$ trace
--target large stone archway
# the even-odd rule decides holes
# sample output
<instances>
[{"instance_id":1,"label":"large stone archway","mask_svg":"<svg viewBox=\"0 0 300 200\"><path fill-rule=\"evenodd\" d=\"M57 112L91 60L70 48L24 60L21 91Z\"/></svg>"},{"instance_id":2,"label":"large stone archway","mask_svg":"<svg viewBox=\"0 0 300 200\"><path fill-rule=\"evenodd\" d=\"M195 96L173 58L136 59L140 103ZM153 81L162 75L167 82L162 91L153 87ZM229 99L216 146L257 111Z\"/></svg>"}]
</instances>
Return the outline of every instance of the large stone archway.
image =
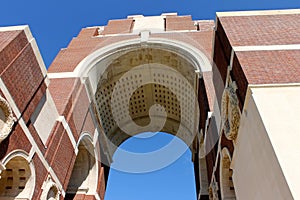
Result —
<instances>
[{"instance_id":1,"label":"large stone archway","mask_svg":"<svg viewBox=\"0 0 300 200\"><path fill-rule=\"evenodd\" d=\"M104 135L102 140L105 153L109 158L106 160L111 160L113 153L122 142L131 136L146 131L163 131L176 135L184 141L190 148L193 153L197 153L197 140L195 140L197 134L199 135L200 108L198 102L199 81L202 77L202 73L211 69L209 59L200 51L185 43L172 40L160 39L157 39L141 44L139 40L131 40L111 45L96 51L84 59L76 68L73 75L80 76L82 81L86 86L87 92L94 105L99 124L103 129ZM157 125L165 121L164 125ZM132 120L131 126L127 124ZM157 103L161 106L157 108Z\"/></svg>"},{"instance_id":2,"label":"large stone archway","mask_svg":"<svg viewBox=\"0 0 300 200\"><path fill-rule=\"evenodd\" d=\"M163 131L175 135L184 141L191 151L195 169L195 176L197 188L199 194L201 182L207 182L207 176L201 177L200 171L205 171L206 167L205 163L200 166L199 149L201 137L200 130L200 117L206 119L206 116L200 116L201 109L206 110L208 108L201 107L205 104L198 99L203 93L199 94L200 90L205 91L205 84L201 73L211 71L211 66L208 58L199 50L187 44L173 40L160 39L156 39L142 44L140 40L132 40L110 45L102 49L97 50L84 59L75 69L72 75L80 78L85 87L94 108L94 113L97 117L99 128L99 140L103 151L102 162L109 166L112 161L112 155L121 143L132 136L145 131ZM203 195L207 193L207 189L202 188Z\"/></svg>"},{"instance_id":3,"label":"large stone archway","mask_svg":"<svg viewBox=\"0 0 300 200\"><path fill-rule=\"evenodd\" d=\"M174 37L154 34L151 30L141 30L139 34L134 33L124 37L120 35L104 35L95 33L90 39L81 34L70 46L66 52L79 56L67 61L62 59L64 55L55 61L49 75L50 79L56 81L51 85L54 90L62 89L61 84L69 85L73 92L69 95L76 100L78 96L78 103L71 101L72 105L81 109L79 100L83 99L81 95L86 95L89 102L89 110L95 124L94 143L99 145L101 161L107 183L109 168L113 161L112 157L115 151L123 141L139 133L147 131L154 132L158 131L167 132L180 138L192 152L192 159L194 166L197 194L207 196L206 162L201 161L200 147L203 143L202 139L207 120L207 113L212 107L211 98L207 96L212 86L211 73L212 68L210 56L211 50L209 39L212 35L211 22L205 22L210 28L190 35L180 32ZM167 146L159 150L161 151L152 153L151 156L160 156L171 149L175 149L174 142ZM163 164L170 164L180 156L180 152L170 159ZM157 170L168 165L156 166L149 170ZM202 38L201 42L197 42L197 35ZM90 40L90 44L86 43L85 39ZM84 46L79 42L84 40ZM62 97L57 95L57 101ZM70 109L66 105L65 110ZM61 65L61 69L56 68ZM84 87L84 92L80 89Z\"/></svg>"},{"instance_id":4,"label":"large stone archway","mask_svg":"<svg viewBox=\"0 0 300 200\"><path fill-rule=\"evenodd\" d=\"M88 199L104 199L106 182L113 152L126 139L141 131L166 131L181 138L191 149L196 181L196 190L199 199L208 199L208 191L211 198L234 198L234 192L239 199L257 199L257 194L263 199L291 199L299 197L299 170L291 170L291 166L297 166L299 162L298 155L299 139L296 133L299 128L299 66L299 29L293 28L299 21L299 10L280 10L278 11L257 11L217 13L216 21L206 20L193 20L191 16L179 16L175 13L166 13L159 16L130 16L126 19L110 20L106 26L95 26L82 29L78 36L74 37L67 47L61 50L47 71L35 41L27 26L6 27L0 28L1 64L0 94L4 105L0 114L3 134L0 134L0 170L1 176L0 199L17 198L27 199L64 198L75 189L82 190ZM95 154L88 155L88 149L80 144L82 133L90 133L89 146L95 150ZM95 169L96 160L102 161L92 175L98 180L92 182L93 187L89 193L86 186L90 179L89 169ZM73 182L72 171L82 167L84 169L78 182ZM229 150L222 151L225 146Z\"/></svg>"}]
</instances>

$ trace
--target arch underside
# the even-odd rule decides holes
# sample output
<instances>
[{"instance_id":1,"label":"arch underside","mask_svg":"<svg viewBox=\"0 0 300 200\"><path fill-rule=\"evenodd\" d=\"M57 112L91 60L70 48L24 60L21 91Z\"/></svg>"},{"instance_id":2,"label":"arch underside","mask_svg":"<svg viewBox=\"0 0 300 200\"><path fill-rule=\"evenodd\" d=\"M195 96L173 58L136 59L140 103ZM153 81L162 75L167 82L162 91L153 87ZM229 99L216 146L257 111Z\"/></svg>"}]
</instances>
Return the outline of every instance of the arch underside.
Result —
<instances>
[{"instance_id":1,"label":"arch underside","mask_svg":"<svg viewBox=\"0 0 300 200\"><path fill-rule=\"evenodd\" d=\"M170 50L151 47L147 47L139 46L141 47L129 50L125 48L123 52L117 52L118 56L111 54L111 59L107 58L96 63L90 71L88 75L89 85L94 88L97 80L96 92L94 92L94 101L100 124L104 131L108 142L112 144L109 147L112 154L120 144L133 135L137 134L144 131L144 129L134 129L130 134L126 134L116 121L116 114L121 120L123 116L127 119L123 109L127 110L130 116L129 121L132 119L137 126L144 127L151 124L151 120L162 121L166 118L165 125L158 130L155 126L148 126L147 131L160 131L169 133L175 135L184 141L190 148L193 153L195 151L192 144L198 129L199 117L195 111L198 107L197 98L199 73L193 61L188 60L186 55L181 55ZM159 112L155 112L150 120L149 113L151 106L158 104L164 108L166 116L165 116ZM112 98L114 90L121 85L124 88L118 94L114 96L116 103L113 105L118 107L117 113L112 114ZM133 93L129 96L127 91L142 83L149 75L154 82L141 85L135 89ZM180 126L184 127L178 133ZM123 78L125 82L119 81ZM131 72L130 76L126 73Z\"/></svg>"},{"instance_id":2,"label":"arch underside","mask_svg":"<svg viewBox=\"0 0 300 200\"><path fill-rule=\"evenodd\" d=\"M89 136L84 135L79 141L78 148L77 146L78 151L72 172L68 186L66 191L67 193L66 199L72 199L78 194L88 195L92 195L96 192L97 184L98 165L97 161L94 147Z\"/></svg>"},{"instance_id":3,"label":"arch underside","mask_svg":"<svg viewBox=\"0 0 300 200\"><path fill-rule=\"evenodd\" d=\"M6 169L1 173L0 184L0 199L30 199L32 195L34 188L34 182L33 175L34 175L28 162L24 157L20 156L15 156L5 165Z\"/></svg>"}]
</instances>

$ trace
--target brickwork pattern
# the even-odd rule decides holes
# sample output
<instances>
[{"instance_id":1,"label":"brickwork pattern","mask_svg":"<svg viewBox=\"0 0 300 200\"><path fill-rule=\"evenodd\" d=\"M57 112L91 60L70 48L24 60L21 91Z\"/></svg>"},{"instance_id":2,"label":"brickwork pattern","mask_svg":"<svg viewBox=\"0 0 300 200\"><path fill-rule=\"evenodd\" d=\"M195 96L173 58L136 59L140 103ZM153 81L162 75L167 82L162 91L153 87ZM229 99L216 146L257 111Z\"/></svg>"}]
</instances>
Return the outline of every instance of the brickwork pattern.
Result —
<instances>
[{"instance_id":1,"label":"brickwork pattern","mask_svg":"<svg viewBox=\"0 0 300 200\"><path fill-rule=\"evenodd\" d=\"M236 52L237 58L240 64L249 84L269 84L292 83L300 83L300 69L299 65L300 61L300 50L278 50L274 51L260 51L240 52Z\"/></svg>"},{"instance_id":2,"label":"brickwork pattern","mask_svg":"<svg viewBox=\"0 0 300 200\"><path fill-rule=\"evenodd\" d=\"M88 38L93 37L99 35L98 30L100 29L97 27L93 27L91 28L83 28L80 32L77 37L80 38Z\"/></svg>"},{"instance_id":3,"label":"brickwork pattern","mask_svg":"<svg viewBox=\"0 0 300 200\"><path fill-rule=\"evenodd\" d=\"M185 30L197 30L197 26L195 26L193 21L192 20L191 16L166 16L166 31L170 31Z\"/></svg>"},{"instance_id":4,"label":"brickwork pattern","mask_svg":"<svg viewBox=\"0 0 300 200\"><path fill-rule=\"evenodd\" d=\"M38 63L33 52L33 50L30 45L27 45L19 55L15 59L6 70L2 72L1 77L6 86L13 98L21 113L23 113L25 109L38 89L44 78L41 71Z\"/></svg>"},{"instance_id":5,"label":"brickwork pattern","mask_svg":"<svg viewBox=\"0 0 300 200\"><path fill-rule=\"evenodd\" d=\"M22 31L9 31L5 32L0 32L0 72L2 73L5 69L17 56L20 52L28 43L25 33Z\"/></svg>"},{"instance_id":6,"label":"brickwork pattern","mask_svg":"<svg viewBox=\"0 0 300 200\"><path fill-rule=\"evenodd\" d=\"M0 148L0 159L2 159L6 156L11 152L18 149L21 149L28 153L29 153L32 146L29 141L27 137L21 127L17 124L10 135L1 143Z\"/></svg>"},{"instance_id":7,"label":"brickwork pattern","mask_svg":"<svg viewBox=\"0 0 300 200\"><path fill-rule=\"evenodd\" d=\"M300 14L288 14L286 15L268 15L246 16L239 16L219 17L218 19L222 25L229 41L232 46L242 46L265 45L277 45L296 44L300 44L300 39L299 35L300 31Z\"/></svg>"},{"instance_id":8,"label":"brickwork pattern","mask_svg":"<svg viewBox=\"0 0 300 200\"><path fill-rule=\"evenodd\" d=\"M300 44L299 27L300 20L298 20L300 15L269 15L247 16L237 16L217 17L217 29L215 35L214 53L213 58L215 63L214 71L214 83L220 82L217 73L221 75L223 83L225 83L227 71L230 61L231 51L233 46L249 46L272 45L279 45ZM294 83L299 83L299 76L300 72L298 67L300 50L274 50L272 51L251 51L235 52L233 59L233 64L231 73L230 73L232 80L237 82L238 89L237 92L240 104L242 110L248 86L248 84L271 84ZM216 95L219 103L221 98L221 94L220 87L216 87ZM217 67L218 73L215 69Z\"/></svg>"},{"instance_id":9,"label":"brickwork pattern","mask_svg":"<svg viewBox=\"0 0 300 200\"><path fill-rule=\"evenodd\" d=\"M93 37L81 39L77 38L74 38L69 45L67 49L62 49L54 60L50 66L48 70L49 73L66 72L72 72L81 61L90 54L99 49L107 45L125 40L137 38L139 36L135 35L130 35L132 36L126 35L128 36L103 37Z\"/></svg>"},{"instance_id":10,"label":"brickwork pattern","mask_svg":"<svg viewBox=\"0 0 300 200\"><path fill-rule=\"evenodd\" d=\"M37 154L35 154L33 158L33 162L35 167L35 169L39 169L35 171L36 176L34 193L32 199L39 199L40 195L41 197L42 192L41 188L42 188L43 183L48 175L48 170L45 168Z\"/></svg>"},{"instance_id":11,"label":"brickwork pattern","mask_svg":"<svg viewBox=\"0 0 300 200\"><path fill-rule=\"evenodd\" d=\"M104 29L104 30L101 34L101 35L112 34L118 34L123 33L121 34L130 33L133 25L134 21L133 19L122 19L120 20L109 20L108 24Z\"/></svg>"}]
</instances>

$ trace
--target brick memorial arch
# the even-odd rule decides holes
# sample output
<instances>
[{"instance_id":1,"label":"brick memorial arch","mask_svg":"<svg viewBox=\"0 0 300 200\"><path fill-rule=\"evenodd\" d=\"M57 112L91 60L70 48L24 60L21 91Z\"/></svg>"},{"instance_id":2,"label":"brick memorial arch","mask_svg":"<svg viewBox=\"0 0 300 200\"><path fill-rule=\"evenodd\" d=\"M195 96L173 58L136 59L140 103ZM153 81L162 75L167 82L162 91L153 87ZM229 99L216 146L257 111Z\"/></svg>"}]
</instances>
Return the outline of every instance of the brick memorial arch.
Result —
<instances>
[{"instance_id":1,"label":"brick memorial arch","mask_svg":"<svg viewBox=\"0 0 300 200\"><path fill-rule=\"evenodd\" d=\"M110 20L107 25L85 28L73 39L68 46L60 51L47 71L34 38L27 26L3 27L0 31L0 199L86 199L104 200L107 181L113 154L122 142L132 136L145 131L161 131L169 133L181 139L191 151L195 174L196 191L198 199L296 199L300 196L299 189L300 172L292 166L299 166L299 113L300 75L299 69L300 57L299 31L300 23L300 10L282 10L278 11L254 11L217 13L216 21L204 20L192 20L191 16L179 16L175 13L167 13L160 16L145 17L140 15L130 16L126 19ZM181 152L161 163L149 167L146 171L156 170L173 162ZM149 156L162 156L169 148L163 148Z\"/></svg>"},{"instance_id":2,"label":"brick memorial arch","mask_svg":"<svg viewBox=\"0 0 300 200\"><path fill-rule=\"evenodd\" d=\"M104 178L107 182L109 168L113 154L120 144L133 135L147 131L163 131L175 135L184 141L190 149L195 167L195 178L197 190L197 194L208 197L208 183L207 176L199 171L206 171L205 161L200 167L200 157L199 152L202 135L201 129L204 129L207 113L212 103L207 95L208 86L212 86L211 75L211 61L210 57L211 41L213 30L213 21L199 21L198 24L204 29L197 32L197 27L193 25L189 17L183 18L191 24L190 28L195 32L194 36L185 35L183 31L169 30L170 34L163 28L151 25L153 18L134 16L119 22L124 25L134 22L136 28L129 33L124 30L115 30L117 21L111 21L107 27L101 28L83 29L79 36L70 43L69 48L72 59L69 63L65 58L64 51L55 59L48 72L49 77L54 90L64 90L69 81L73 81L82 92L88 102L89 113L94 123L94 139L100 155L101 167L104 173ZM162 168L171 163L182 154L178 153L172 160L149 167L146 171L151 171ZM169 16L155 17L156 22L163 25L165 20L170 17L170 26L173 18ZM136 23L141 20L151 23L149 27L138 28ZM194 43L197 38L202 38L201 43ZM158 154L163 155L163 151L169 151L164 149ZM178 38L169 37L173 35ZM77 53L73 52L73 48Z\"/></svg>"},{"instance_id":3,"label":"brick memorial arch","mask_svg":"<svg viewBox=\"0 0 300 200\"><path fill-rule=\"evenodd\" d=\"M205 115L200 116L201 110L208 110L202 105L207 105L207 97L200 95L206 94L205 81L202 74L212 71L210 61L202 51L188 44L179 41L161 38L148 39L141 44L141 38L118 42L95 51L78 64L74 71L68 74L68 78L65 77L68 73L49 73L49 77L54 81L75 78L82 84L90 102L91 114L96 122L97 142L99 140L102 165L105 169L106 177L112 160L113 153L119 145L131 136L147 131L157 132L161 131L170 133L182 139L191 150L195 168L197 185L201 187L199 168L198 170L200 140L203 136L200 131L200 118L205 118ZM184 152L180 152L174 159L143 170L152 172L172 163ZM163 154L163 150L151 156L156 157ZM201 180L207 182L205 175ZM197 96L201 96L199 103ZM205 169L205 165L201 166Z\"/></svg>"}]
</instances>

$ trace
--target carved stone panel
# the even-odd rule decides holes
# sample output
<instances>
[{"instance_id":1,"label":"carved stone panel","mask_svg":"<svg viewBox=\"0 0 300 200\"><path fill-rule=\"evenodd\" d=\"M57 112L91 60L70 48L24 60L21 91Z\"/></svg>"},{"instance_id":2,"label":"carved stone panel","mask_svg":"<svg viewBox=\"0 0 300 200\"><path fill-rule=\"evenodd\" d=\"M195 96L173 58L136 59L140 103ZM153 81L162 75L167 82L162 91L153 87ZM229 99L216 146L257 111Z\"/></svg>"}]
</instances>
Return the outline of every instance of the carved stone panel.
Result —
<instances>
[{"instance_id":1,"label":"carved stone panel","mask_svg":"<svg viewBox=\"0 0 300 200\"><path fill-rule=\"evenodd\" d=\"M0 96L0 143L9 135L12 129L14 122L14 118L12 112L12 111L9 104L8 103L4 98Z\"/></svg>"},{"instance_id":2,"label":"carved stone panel","mask_svg":"<svg viewBox=\"0 0 300 200\"><path fill-rule=\"evenodd\" d=\"M238 131L240 122L240 112L238 104L239 104L236 92L237 87L235 83L236 82L230 82L223 92L222 101L221 113L223 129L225 134L227 138L231 140L235 140L237 136Z\"/></svg>"}]
</instances>

